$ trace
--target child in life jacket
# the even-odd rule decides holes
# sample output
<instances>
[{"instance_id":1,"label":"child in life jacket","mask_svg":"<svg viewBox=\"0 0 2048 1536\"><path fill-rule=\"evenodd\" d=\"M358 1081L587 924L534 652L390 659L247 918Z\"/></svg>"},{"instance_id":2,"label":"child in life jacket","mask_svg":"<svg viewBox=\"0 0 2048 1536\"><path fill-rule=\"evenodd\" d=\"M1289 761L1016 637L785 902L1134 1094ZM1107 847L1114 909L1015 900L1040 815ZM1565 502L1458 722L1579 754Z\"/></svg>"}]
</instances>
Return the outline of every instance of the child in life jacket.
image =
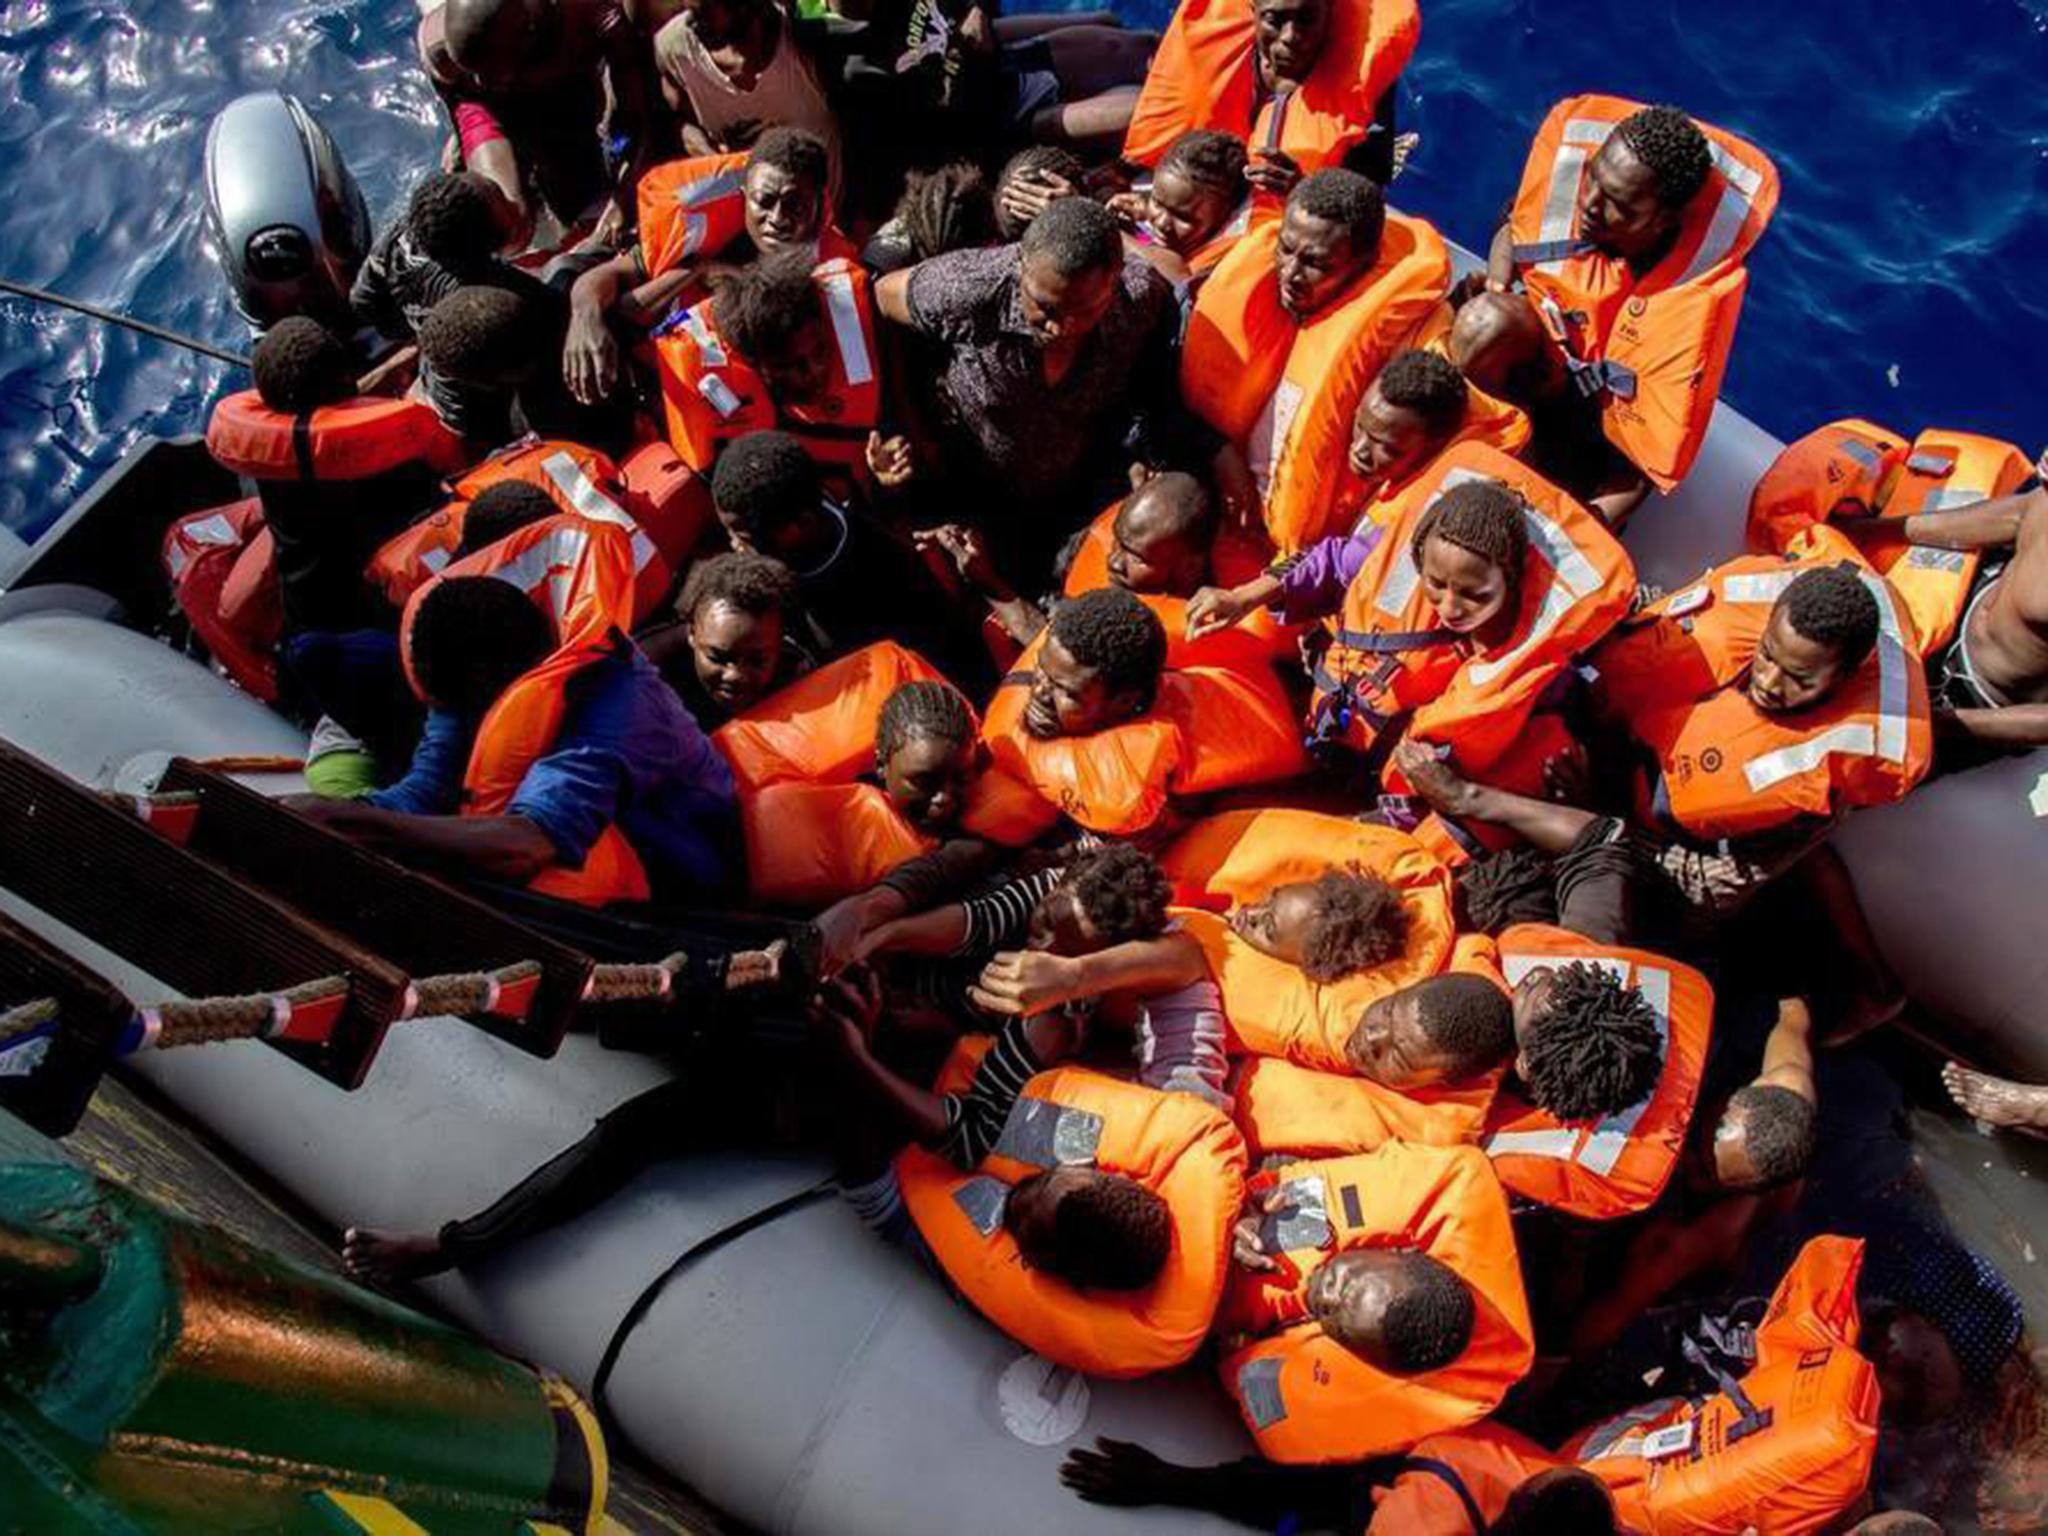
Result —
<instances>
[{"instance_id":1,"label":"child in life jacket","mask_svg":"<svg viewBox=\"0 0 2048 1536\"><path fill-rule=\"evenodd\" d=\"M555 628L524 591L486 575L445 578L420 598L411 631L411 666L431 706L410 770L397 783L356 800L294 799L294 806L337 830L400 858L447 867L477 878L526 885L552 870L581 871L601 838L615 825L638 858L656 898L702 900L737 886L742 872L731 773L675 694L637 648L620 636L614 651L567 681L567 710L552 742L527 770L502 814L466 814L464 783L478 730L502 694L556 650Z\"/></svg>"},{"instance_id":2,"label":"child in life jacket","mask_svg":"<svg viewBox=\"0 0 2048 1536\"><path fill-rule=\"evenodd\" d=\"M441 381L433 403L454 413L442 418L474 451L489 452L527 434L588 445L618 457L630 448L633 429L631 412L622 405L585 407L570 397L552 364L565 314L559 294L543 285L531 289L468 284L440 298L421 323L419 333L422 378Z\"/></svg>"},{"instance_id":3,"label":"child in life jacket","mask_svg":"<svg viewBox=\"0 0 2048 1536\"><path fill-rule=\"evenodd\" d=\"M700 293L712 277L739 270L766 256L800 252L813 265L824 256L852 255L852 249L831 227L826 200L830 158L817 136L792 127L769 127L746 155L702 157L661 166L642 180L639 238L630 248L578 276L570 292L570 321L562 351L562 374L576 400L592 405L609 396L624 381L619 334L642 336L669 314L678 298Z\"/></svg>"},{"instance_id":4,"label":"child in life jacket","mask_svg":"<svg viewBox=\"0 0 2048 1536\"><path fill-rule=\"evenodd\" d=\"M796 613L797 583L794 574L781 561L743 549L698 560L691 568L675 606L675 616L635 637L705 730L714 730L761 700L810 664L790 633L800 622Z\"/></svg>"},{"instance_id":5,"label":"child in life jacket","mask_svg":"<svg viewBox=\"0 0 2048 1536\"><path fill-rule=\"evenodd\" d=\"M1252 207L1246 180L1248 158L1243 140L1214 129L1195 129L1174 140L1154 168L1147 189L1116 194L1106 204L1124 226L1127 248L1150 263L1175 289L1184 307L1190 304L1201 283L1248 226Z\"/></svg>"}]
</instances>

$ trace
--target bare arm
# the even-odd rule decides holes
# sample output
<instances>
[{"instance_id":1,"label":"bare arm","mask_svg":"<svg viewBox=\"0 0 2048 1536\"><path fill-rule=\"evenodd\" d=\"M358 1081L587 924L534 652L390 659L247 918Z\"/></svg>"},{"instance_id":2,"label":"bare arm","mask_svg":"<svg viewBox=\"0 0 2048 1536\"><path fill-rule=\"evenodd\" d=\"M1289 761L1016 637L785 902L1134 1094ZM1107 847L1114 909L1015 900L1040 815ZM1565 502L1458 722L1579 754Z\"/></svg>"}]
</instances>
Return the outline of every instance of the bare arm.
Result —
<instances>
[{"instance_id":1,"label":"bare arm","mask_svg":"<svg viewBox=\"0 0 2048 1536\"><path fill-rule=\"evenodd\" d=\"M481 817L421 815L383 809L356 801L295 797L292 808L355 840L402 859L457 866L487 878L524 884L558 862L554 844L535 822L516 815Z\"/></svg>"},{"instance_id":2,"label":"bare arm","mask_svg":"<svg viewBox=\"0 0 2048 1536\"><path fill-rule=\"evenodd\" d=\"M993 956L970 991L971 1000L985 1011L996 1014L1038 1016L1071 1002L1121 991L1146 995L1177 989L1208 977L1202 950L1192 936L1170 933L1156 939L1128 942L1085 956L1058 956L1039 951L1013 951Z\"/></svg>"},{"instance_id":3,"label":"bare arm","mask_svg":"<svg viewBox=\"0 0 2048 1536\"><path fill-rule=\"evenodd\" d=\"M943 957L955 954L966 941L968 930L967 910L964 904L954 903L925 912L885 921L871 931L862 949L864 957L873 958L888 954L930 957Z\"/></svg>"},{"instance_id":4,"label":"bare arm","mask_svg":"<svg viewBox=\"0 0 2048 1536\"><path fill-rule=\"evenodd\" d=\"M1756 1084L1788 1088L1810 1102L1817 1101L1811 1040L1812 1020L1810 1009L1803 997L1781 999L1776 1024L1766 1040L1760 1072L1755 1080Z\"/></svg>"},{"instance_id":5,"label":"bare arm","mask_svg":"<svg viewBox=\"0 0 2048 1536\"><path fill-rule=\"evenodd\" d=\"M2048 704L2021 704L2002 708L1962 708L1937 715L1937 722L1968 738L1991 745L2014 748L2048 746Z\"/></svg>"},{"instance_id":6,"label":"bare arm","mask_svg":"<svg viewBox=\"0 0 2048 1536\"><path fill-rule=\"evenodd\" d=\"M510 140L502 137L488 140L465 155L465 167L496 184L518 211L518 225L508 245L511 250L523 249L533 236L534 212L526 195L520 166Z\"/></svg>"},{"instance_id":7,"label":"bare arm","mask_svg":"<svg viewBox=\"0 0 2048 1536\"><path fill-rule=\"evenodd\" d=\"M1947 510L1911 515L1904 520L1903 531L1911 543L1960 550L1997 549L2015 545L2026 517L2048 505L2048 490L2038 487L2021 493Z\"/></svg>"},{"instance_id":8,"label":"bare arm","mask_svg":"<svg viewBox=\"0 0 2048 1536\"><path fill-rule=\"evenodd\" d=\"M874 286L873 293L876 308L883 317L895 324L911 327L915 325L908 301L908 290L910 279L916 268L912 267L883 276Z\"/></svg>"}]
</instances>

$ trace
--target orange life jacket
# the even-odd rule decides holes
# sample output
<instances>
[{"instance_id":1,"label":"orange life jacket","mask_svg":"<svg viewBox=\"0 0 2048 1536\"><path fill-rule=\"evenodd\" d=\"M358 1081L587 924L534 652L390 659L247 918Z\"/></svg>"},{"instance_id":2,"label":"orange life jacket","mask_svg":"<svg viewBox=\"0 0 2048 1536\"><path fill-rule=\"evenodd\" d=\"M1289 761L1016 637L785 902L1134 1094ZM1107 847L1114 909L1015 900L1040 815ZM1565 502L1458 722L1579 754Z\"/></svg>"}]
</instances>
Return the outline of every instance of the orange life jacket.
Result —
<instances>
[{"instance_id":1,"label":"orange life jacket","mask_svg":"<svg viewBox=\"0 0 2048 1536\"><path fill-rule=\"evenodd\" d=\"M1910 441L1870 422L1851 419L1824 426L1785 449L1758 482L1749 505L1748 544L1755 552L1804 555L1820 547L1811 531L1826 524L1839 529L1894 591L1910 620L1916 652L1924 661L1954 641L1983 553L1914 544L1903 533L1904 518L1955 509L2011 494L2032 470L2026 455L2009 442L1932 428Z\"/></svg>"},{"instance_id":2,"label":"orange life jacket","mask_svg":"<svg viewBox=\"0 0 2048 1536\"><path fill-rule=\"evenodd\" d=\"M1531 1103L1513 1083L1502 1087L1487 1118L1482 1141L1503 1183L1516 1194L1588 1220L1612 1219L1645 1210L1661 1195L1680 1159L1696 1103L1712 1033L1713 992L1705 977L1691 968L1648 952L1598 943L1561 928L1536 923L1511 927L1498 938L1499 964L1505 984L1512 990L1533 968L1584 961L1615 972L1625 984L1636 988L1655 1014L1664 1038L1662 1069L1649 1097L1597 1122L1563 1122Z\"/></svg>"},{"instance_id":3,"label":"orange life jacket","mask_svg":"<svg viewBox=\"0 0 2048 1536\"><path fill-rule=\"evenodd\" d=\"M659 276L692 261L707 259L720 253L746 232L744 182L751 151L683 158L652 167L643 174L637 184L638 238L642 261L649 278Z\"/></svg>"},{"instance_id":4,"label":"orange life jacket","mask_svg":"<svg viewBox=\"0 0 2048 1536\"><path fill-rule=\"evenodd\" d=\"M619 464L620 498L627 511L653 541L659 555L671 571L685 571L715 519L708 481L684 463L664 438L636 445Z\"/></svg>"},{"instance_id":5,"label":"orange life jacket","mask_svg":"<svg viewBox=\"0 0 2048 1536\"><path fill-rule=\"evenodd\" d=\"M454 483L450 502L390 540L373 557L365 576L401 609L415 590L447 565L462 542L469 505L493 485L510 482L529 484L545 492L564 514L623 528L631 539L636 570L634 624L643 621L655 611L674 583L674 572L652 539L615 498L621 495L617 465L601 452L568 442L542 440L516 444L496 452Z\"/></svg>"},{"instance_id":6,"label":"orange life jacket","mask_svg":"<svg viewBox=\"0 0 2048 1536\"><path fill-rule=\"evenodd\" d=\"M622 527L564 514L538 521L453 564L413 594L401 619L401 656L416 693L426 696L412 667L411 630L421 603L439 580L484 575L505 581L527 595L554 624L558 648L506 688L478 723L463 783L463 815L491 816L505 813L530 767L553 748L567 713L567 689L582 670L612 654L632 621L635 581L633 537ZM646 899L651 893L645 869L616 824L602 832L579 869L551 865L530 883L535 892L589 905Z\"/></svg>"},{"instance_id":7,"label":"orange life jacket","mask_svg":"<svg viewBox=\"0 0 2048 1536\"><path fill-rule=\"evenodd\" d=\"M1508 749L1573 656L1606 633L1627 612L1636 588L1633 566L1618 541L1593 514L1531 469L1483 444L1468 441L1445 452L1414 484L1347 592L1330 645L1315 673L1310 725L1313 738L1366 754L1391 722L1412 711L1408 738L1449 748L1462 773L1479 776ZM1439 627L1411 547L1415 530L1436 498L1457 484L1482 478L1500 481L1522 498L1528 542L1516 628L1494 652L1476 654ZM1391 768L1385 776L1390 791L1405 792L1405 781Z\"/></svg>"},{"instance_id":8,"label":"orange life jacket","mask_svg":"<svg viewBox=\"0 0 2048 1536\"><path fill-rule=\"evenodd\" d=\"M760 372L734 349L718 329L715 296L680 312L677 321L657 334L655 345L670 441L682 461L699 474L707 474L725 442L756 431L779 428L797 437L814 459L864 484L866 440L881 418L881 385L868 276L855 260L832 260L818 266L813 277L834 341L831 376L820 399L804 403L777 402Z\"/></svg>"},{"instance_id":9,"label":"orange life jacket","mask_svg":"<svg viewBox=\"0 0 2048 1536\"><path fill-rule=\"evenodd\" d=\"M1794 1536L1830 1529L1868 1485L1877 1445L1880 1393L1876 1370L1856 1349L1860 1326L1855 1288L1864 1248L1862 1240L1825 1235L1808 1241L1775 1292L1755 1336L1756 1364L1738 1380L1724 1378L1720 1392L1703 1400L1676 1399L1645 1405L1576 1436L1564 1452L1610 1485L1622 1525L1656 1535L1754 1530Z\"/></svg>"},{"instance_id":10,"label":"orange life jacket","mask_svg":"<svg viewBox=\"0 0 2048 1536\"><path fill-rule=\"evenodd\" d=\"M1591 658L1612 711L1644 747L1652 764L1638 780L1638 813L1698 839L1729 838L1778 827L1801 815L1829 817L1845 809L1900 800L1924 775L1931 759L1932 733L1925 676L1910 649L1907 622L1890 588L1841 541L1804 560L1749 555L1720 566L1626 622ZM1879 642L1858 673L1815 707L1788 715L1756 710L1743 684L1775 600L1805 567L1846 562L1859 572L1879 604Z\"/></svg>"},{"instance_id":11,"label":"orange life jacket","mask_svg":"<svg viewBox=\"0 0 2048 1536\"><path fill-rule=\"evenodd\" d=\"M1361 0L1331 7L1329 35L1308 80L1282 97L1260 98L1251 9L1237 0L1181 0L1153 56L1124 142L1123 159L1154 166L1176 138L1195 129L1219 129L1257 148L1278 149L1295 159L1305 175L1340 162L1348 150L1367 136L1382 96L1391 88L1415 50L1422 24L1415 0Z\"/></svg>"},{"instance_id":12,"label":"orange life jacket","mask_svg":"<svg viewBox=\"0 0 2048 1536\"><path fill-rule=\"evenodd\" d=\"M1273 675L1205 667L1163 673L1153 708L1141 717L1086 737L1040 740L1025 728L1023 717L1037 658L1047 639L1041 634L999 686L984 718L983 737L996 768L1031 786L1041 799L1081 826L1111 836L1131 834L1153 825L1171 795L1192 795L1295 777L1307 767L1286 695Z\"/></svg>"},{"instance_id":13,"label":"orange life jacket","mask_svg":"<svg viewBox=\"0 0 2048 1536\"><path fill-rule=\"evenodd\" d=\"M1223 998L1232 1051L1280 1057L1324 1071L1348 1072L1345 1046L1367 1004L1442 970L1451 957L1454 936L1450 873L1403 832L1301 809L1227 812L1195 824L1163 852L1160 864L1175 885L1176 901L1191 909L1180 914L1184 930L1199 943ZM1306 880L1351 866L1380 876L1400 893L1411 923L1403 954L1369 971L1326 984L1314 983L1297 967L1259 952L1235 934L1216 912L1227 906L1256 901L1280 885Z\"/></svg>"},{"instance_id":14,"label":"orange life jacket","mask_svg":"<svg viewBox=\"0 0 2048 1536\"><path fill-rule=\"evenodd\" d=\"M419 400L364 396L296 415L269 409L254 389L234 393L219 401L209 419L206 437L209 452L224 468L258 481L353 481L370 479L410 465L424 464L443 474L459 469L467 459L460 439L445 427L430 406Z\"/></svg>"},{"instance_id":15,"label":"orange life jacket","mask_svg":"<svg viewBox=\"0 0 2048 1536\"><path fill-rule=\"evenodd\" d=\"M938 1262L962 1294L998 1328L1055 1363L1104 1377L1135 1377L1179 1365L1193 1356L1210 1328L1224 1285L1234 1224L1245 1194L1245 1159L1241 1139L1222 1112L1191 1093L1163 1093L1071 1065L1040 1074L1025 1086L992 1153L970 1174L921 1147L900 1154L897 1169L905 1205ZM1165 1270L1152 1287L1129 1293L1083 1291L1025 1262L1001 1218L1009 1186L1056 1165L1084 1165L1129 1177L1164 1199L1172 1217L1173 1239ZM964 1091L990 1041L962 1042L938 1083L940 1092Z\"/></svg>"},{"instance_id":16,"label":"orange life jacket","mask_svg":"<svg viewBox=\"0 0 2048 1536\"><path fill-rule=\"evenodd\" d=\"M1661 489L1668 491L1687 474L1704 440L1732 347L1747 282L1746 258L1772 217L1779 195L1778 172L1762 151L1722 129L1700 122L1713 153L1714 169L1687 209L1671 253L1639 278L1626 261L1602 254L1579 238L1579 199L1591 162L1620 123L1640 109L1640 103L1588 94L1562 101L1549 112L1532 146L1509 221L1516 266L1537 309L1569 358L1578 388L1599 400L1607 438Z\"/></svg>"},{"instance_id":17,"label":"orange life jacket","mask_svg":"<svg viewBox=\"0 0 2048 1536\"><path fill-rule=\"evenodd\" d=\"M244 690L267 703L278 702L279 684L276 651L285 626L275 562L275 548L258 499L250 498L188 515L173 522L165 533L160 555L178 606L219 667Z\"/></svg>"},{"instance_id":18,"label":"orange life jacket","mask_svg":"<svg viewBox=\"0 0 2048 1536\"><path fill-rule=\"evenodd\" d=\"M1341 1156L1375 1150L1391 1142L1442 1146L1476 1142L1503 1073L1497 1070L1473 1079L1414 1090L1394 1090L1368 1078L1312 1069L1273 1057L1251 1056L1238 1063L1231 1080L1235 1118L1253 1160L1276 1155L1307 1159Z\"/></svg>"},{"instance_id":19,"label":"orange life jacket","mask_svg":"<svg viewBox=\"0 0 2048 1536\"><path fill-rule=\"evenodd\" d=\"M1160 619L1167 635L1167 667L1176 670L1194 666L1258 669L1295 653L1295 632L1278 624L1263 608L1235 625L1190 642L1186 637L1188 599L1165 594L1133 594ZM1115 547L1114 524L1125 503L1119 501L1098 517L1085 532L1069 566L1062 590L1068 598L1113 585L1107 564ZM1212 553L1212 575L1216 584L1228 587L1253 579L1261 569L1260 562L1242 541L1219 538Z\"/></svg>"},{"instance_id":20,"label":"orange life jacket","mask_svg":"<svg viewBox=\"0 0 2048 1536\"><path fill-rule=\"evenodd\" d=\"M1427 1147L1390 1143L1376 1151L1331 1161L1292 1164L1254 1180L1253 1189L1276 1184L1284 1202L1261 1219L1265 1249L1280 1261L1277 1273L1233 1268L1216 1325L1221 1333L1260 1336L1222 1359L1221 1373L1263 1456L1282 1463L1342 1463L1408 1449L1426 1436L1466 1426L1487 1416L1533 1363L1533 1335L1506 1198L1484 1154L1471 1146ZM1369 1247L1416 1249L1453 1269L1471 1289L1476 1311L1470 1343L1458 1359L1437 1370L1407 1377L1385 1373L1345 1348L1305 1316L1304 1292L1315 1269L1336 1254Z\"/></svg>"},{"instance_id":21,"label":"orange life jacket","mask_svg":"<svg viewBox=\"0 0 2048 1536\"><path fill-rule=\"evenodd\" d=\"M1301 548L1338 529L1337 489L1350 444L1355 413L1366 387L1448 288L1451 272L1447 246L1425 221L1389 214L1375 265L1340 296L1303 323L1282 308L1274 262L1280 224L1269 220L1245 235L1205 281L1188 320L1181 359L1182 393L1193 412L1244 450L1261 494L1267 533L1284 554Z\"/></svg>"},{"instance_id":22,"label":"orange life jacket","mask_svg":"<svg viewBox=\"0 0 2048 1536\"><path fill-rule=\"evenodd\" d=\"M1364 1536L1486 1536L1516 1490L1532 1477L1570 1462L1505 1426L1489 1421L1465 1429L1427 1437L1402 1458L1393 1481L1374 1490L1373 1513Z\"/></svg>"}]
</instances>

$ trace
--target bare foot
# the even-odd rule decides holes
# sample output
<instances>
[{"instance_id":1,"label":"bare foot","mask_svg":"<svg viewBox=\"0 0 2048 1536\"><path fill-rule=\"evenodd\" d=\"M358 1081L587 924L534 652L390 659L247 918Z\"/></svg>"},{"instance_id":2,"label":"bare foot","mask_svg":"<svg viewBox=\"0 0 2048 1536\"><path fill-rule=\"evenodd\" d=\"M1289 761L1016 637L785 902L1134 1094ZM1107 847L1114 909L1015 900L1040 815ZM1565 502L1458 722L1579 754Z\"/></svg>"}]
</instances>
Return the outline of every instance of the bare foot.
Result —
<instances>
[{"instance_id":1,"label":"bare foot","mask_svg":"<svg viewBox=\"0 0 2048 1536\"><path fill-rule=\"evenodd\" d=\"M725 979L726 991L738 991L773 986L781 980L781 967L789 952L788 940L777 940L764 950L736 952L728 958Z\"/></svg>"},{"instance_id":2,"label":"bare foot","mask_svg":"<svg viewBox=\"0 0 2048 1536\"><path fill-rule=\"evenodd\" d=\"M2023 1084L1977 1072L1950 1060L1942 1069L1943 1084L1953 1099L1971 1118L1989 1125L2039 1134L2048 1133L2048 1087Z\"/></svg>"},{"instance_id":3,"label":"bare foot","mask_svg":"<svg viewBox=\"0 0 2048 1536\"><path fill-rule=\"evenodd\" d=\"M1431 748L1417 741L1405 740L1395 750L1394 761L1417 795L1439 814L1456 816L1466 813L1473 786L1454 769L1446 758L1441 757Z\"/></svg>"},{"instance_id":4,"label":"bare foot","mask_svg":"<svg viewBox=\"0 0 2048 1536\"><path fill-rule=\"evenodd\" d=\"M341 1258L345 1272L359 1283L382 1288L404 1281L420 1279L452 1268L436 1235L389 1233L353 1227L344 1232Z\"/></svg>"}]
</instances>

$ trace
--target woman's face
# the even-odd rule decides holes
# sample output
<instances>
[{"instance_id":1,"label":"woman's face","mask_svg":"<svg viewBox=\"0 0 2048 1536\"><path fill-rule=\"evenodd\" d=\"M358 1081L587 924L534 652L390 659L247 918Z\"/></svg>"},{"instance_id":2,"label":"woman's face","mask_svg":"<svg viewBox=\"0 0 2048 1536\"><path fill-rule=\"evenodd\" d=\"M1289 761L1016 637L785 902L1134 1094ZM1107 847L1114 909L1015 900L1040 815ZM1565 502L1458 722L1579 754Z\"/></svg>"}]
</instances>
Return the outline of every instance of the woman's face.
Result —
<instances>
[{"instance_id":1,"label":"woman's face","mask_svg":"<svg viewBox=\"0 0 2048 1536\"><path fill-rule=\"evenodd\" d=\"M751 614L720 600L703 602L689 622L689 642L698 683L706 695L731 715L757 703L771 688L778 668L782 639L782 619L780 613Z\"/></svg>"},{"instance_id":2,"label":"woman's face","mask_svg":"<svg viewBox=\"0 0 2048 1536\"><path fill-rule=\"evenodd\" d=\"M1200 186L1176 169L1166 168L1155 173L1149 200L1148 222L1162 244L1180 256L1188 256L1212 238L1228 219L1234 206L1221 192Z\"/></svg>"},{"instance_id":3,"label":"woman's face","mask_svg":"<svg viewBox=\"0 0 2048 1536\"><path fill-rule=\"evenodd\" d=\"M1473 636L1497 624L1506 612L1513 592L1505 572L1476 553L1436 536L1425 541L1420 566L1423 589L1441 625L1459 636Z\"/></svg>"},{"instance_id":4,"label":"woman's face","mask_svg":"<svg viewBox=\"0 0 2048 1536\"><path fill-rule=\"evenodd\" d=\"M975 771L975 743L972 738L958 743L930 736L915 736L904 742L879 768L883 786L893 805L912 825L925 832L934 834L953 826L961 812Z\"/></svg>"}]
</instances>

